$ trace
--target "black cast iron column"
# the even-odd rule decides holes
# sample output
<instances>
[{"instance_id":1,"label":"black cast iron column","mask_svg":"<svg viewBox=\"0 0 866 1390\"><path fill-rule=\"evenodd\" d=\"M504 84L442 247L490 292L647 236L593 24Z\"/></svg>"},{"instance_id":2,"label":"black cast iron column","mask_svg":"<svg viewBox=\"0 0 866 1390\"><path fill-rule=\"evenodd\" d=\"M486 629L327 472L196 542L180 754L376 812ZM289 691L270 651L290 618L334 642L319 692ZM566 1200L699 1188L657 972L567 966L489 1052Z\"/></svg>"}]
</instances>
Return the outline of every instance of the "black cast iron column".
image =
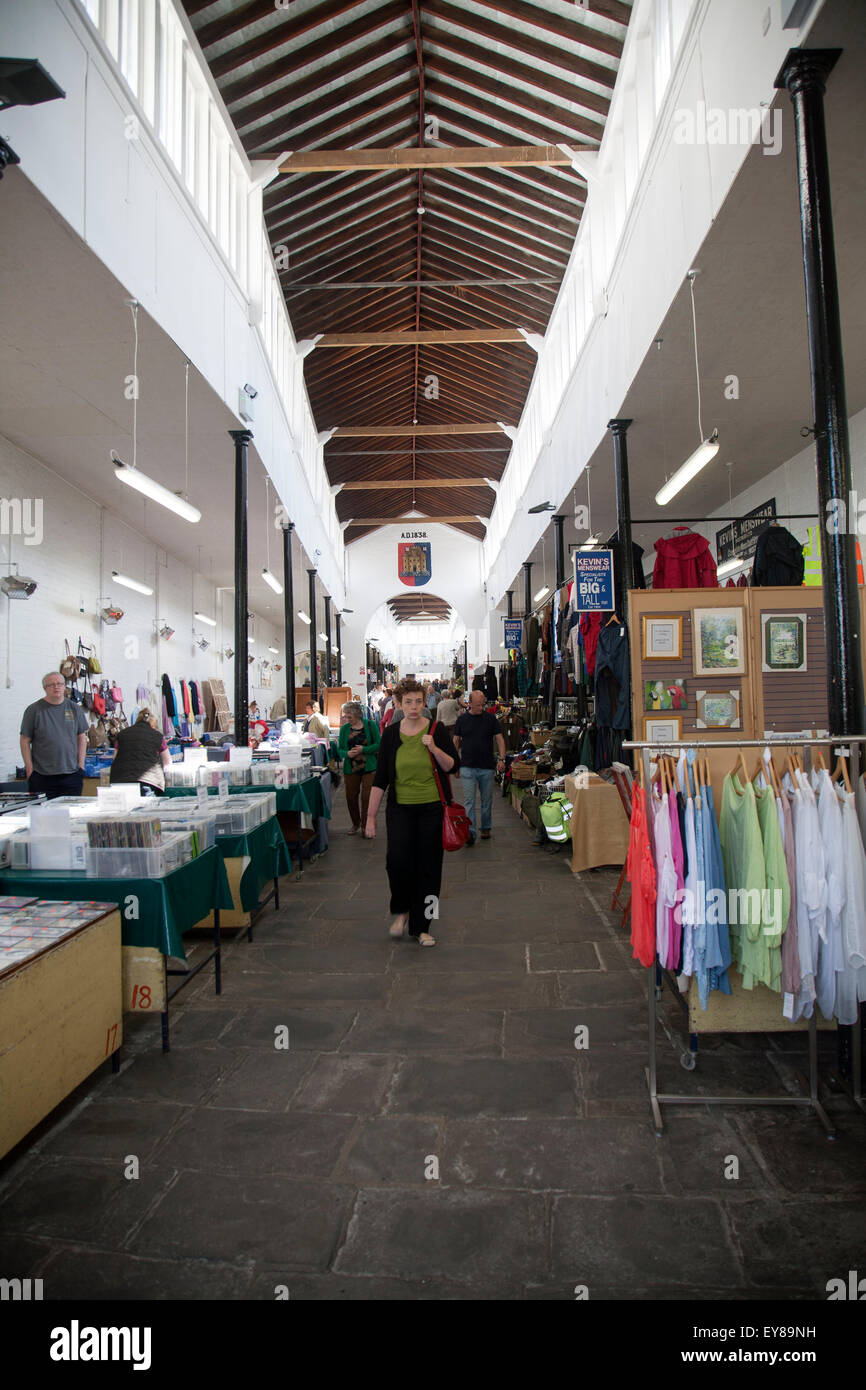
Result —
<instances>
[{"instance_id":1,"label":"black cast iron column","mask_svg":"<svg viewBox=\"0 0 866 1390\"><path fill-rule=\"evenodd\" d=\"M514 590L506 591L507 605L507 613L506 615L510 620L513 616L513 602Z\"/></svg>"},{"instance_id":2,"label":"black cast iron column","mask_svg":"<svg viewBox=\"0 0 866 1390\"><path fill-rule=\"evenodd\" d=\"M248 676L248 446L254 435L248 430L229 430L235 445L235 537L234 558L235 600L234 623L234 734L236 747L245 747L249 739Z\"/></svg>"},{"instance_id":3,"label":"black cast iron column","mask_svg":"<svg viewBox=\"0 0 866 1390\"><path fill-rule=\"evenodd\" d=\"M310 685L311 701L315 702L318 697L317 648L316 589L316 569L308 569L309 583L310 651Z\"/></svg>"},{"instance_id":4,"label":"black cast iron column","mask_svg":"<svg viewBox=\"0 0 866 1390\"><path fill-rule=\"evenodd\" d=\"M341 615L338 611L335 615L335 626L337 661L337 684L342 686L342 648L341 625Z\"/></svg>"},{"instance_id":5,"label":"black cast iron column","mask_svg":"<svg viewBox=\"0 0 866 1390\"><path fill-rule=\"evenodd\" d=\"M829 732L856 734L864 731L864 697L856 558L856 519L848 516L852 486L849 439L824 109L825 82L842 51L838 49L791 49L774 85L788 89L794 110L809 352L814 420L827 663ZM830 526L830 518L841 513L845 526Z\"/></svg>"},{"instance_id":6,"label":"black cast iron column","mask_svg":"<svg viewBox=\"0 0 866 1390\"><path fill-rule=\"evenodd\" d=\"M556 588L560 589L565 582L565 565L564 528L565 516L557 514L553 517L555 549L556 581Z\"/></svg>"},{"instance_id":7,"label":"black cast iron column","mask_svg":"<svg viewBox=\"0 0 866 1390\"><path fill-rule=\"evenodd\" d=\"M524 579L524 617L527 618L531 611L532 605L531 576L532 561L523 561Z\"/></svg>"},{"instance_id":8,"label":"black cast iron column","mask_svg":"<svg viewBox=\"0 0 866 1390\"><path fill-rule=\"evenodd\" d=\"M325 626L326 640L326 657L324 685L329 688L332 682L331 671L331 613L330 609L331 601L330 597L326 595L324 599Z\"/></svg>"},{"instance_id":9,"label":"black cast iron column","mask_svg":"<svg viewBox=\"0 0 866 1390\"><path fill-rule=\"evenodd\" d=\"M625 624L628 620L628 592L635 587L628 461L626 435L632 419L610 419L607 425L613 436L619 560L616 588L619 606L619 616Z\"/></svg>"},{"instance_id":10,"label":"black cast iron column","mask_svg":"<svg viewBox=\"0 0 866 1390\"><path fill-rule=\"evenodd\" d=\"M289 522L283 528L284 603L285 649L286 673L286 702L287 718L294 721L296 717L294 616L292 544L293 523Z\"/></svg>"}]
</instances>

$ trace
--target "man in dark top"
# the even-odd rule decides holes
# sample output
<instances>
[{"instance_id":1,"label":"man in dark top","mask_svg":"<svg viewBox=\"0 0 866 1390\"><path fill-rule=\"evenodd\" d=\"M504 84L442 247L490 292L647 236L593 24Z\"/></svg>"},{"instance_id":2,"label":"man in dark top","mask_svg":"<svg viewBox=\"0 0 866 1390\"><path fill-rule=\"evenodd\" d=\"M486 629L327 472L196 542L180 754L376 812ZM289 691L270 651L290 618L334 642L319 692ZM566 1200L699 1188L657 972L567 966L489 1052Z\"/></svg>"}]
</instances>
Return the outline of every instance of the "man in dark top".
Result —
<instances>
[{"instance_id":1,"label":"man in dark top","mask_svg":"<svg viewBox=\"0 0 866 1390\"><path fill-rule=\"evenodd\" d=\"M25 709L20 729L20 746L30 793L43 793L49 798L67 795L81 796L89 720L82 707L66 698L64 677L57 671L45 675L42 683L45 696Z\"/></svg>"},{"instance_id":2,"label":"man in dark top","mask_svg":"<svg viewBox=\"0 0 866 1390\"><path fill-rule=\"evenodd\" d=\"M481 839L489 839L491 834L493 782L495 768L504 769L505 743L503 732L497 718L485 709L485 696L483 691L473 691L469 698L469 713L460 715L454 726L453 742L460 756L461 769L460 773L465 809L471 825L470 846L475 843L476 835L475 806L477 786L481 800ZM494 757L494 740L498 754L498 762Z\"/></svg>"}]
</instances>

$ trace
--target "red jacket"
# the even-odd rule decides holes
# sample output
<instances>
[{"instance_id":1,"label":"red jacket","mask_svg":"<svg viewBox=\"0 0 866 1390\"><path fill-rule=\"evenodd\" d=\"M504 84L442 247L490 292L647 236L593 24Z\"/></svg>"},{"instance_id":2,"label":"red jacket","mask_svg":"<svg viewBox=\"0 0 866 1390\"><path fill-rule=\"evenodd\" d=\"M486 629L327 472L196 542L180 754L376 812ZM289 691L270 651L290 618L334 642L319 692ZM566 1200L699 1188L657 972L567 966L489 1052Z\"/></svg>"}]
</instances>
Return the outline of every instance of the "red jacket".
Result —
<instances>
[{"instance_id":1,"label":"red jacket","mask_svg":"<svg viewBox=\"0 0 866 1390\"><path fill-rule=\"evenodd\" d=\"M703 537L691 531L671 538L661 538L655 543L656 557L653 575L653 589L712 587L718 587L716 564L710 551L709 542Z\"/></svg>"}]
</instances>

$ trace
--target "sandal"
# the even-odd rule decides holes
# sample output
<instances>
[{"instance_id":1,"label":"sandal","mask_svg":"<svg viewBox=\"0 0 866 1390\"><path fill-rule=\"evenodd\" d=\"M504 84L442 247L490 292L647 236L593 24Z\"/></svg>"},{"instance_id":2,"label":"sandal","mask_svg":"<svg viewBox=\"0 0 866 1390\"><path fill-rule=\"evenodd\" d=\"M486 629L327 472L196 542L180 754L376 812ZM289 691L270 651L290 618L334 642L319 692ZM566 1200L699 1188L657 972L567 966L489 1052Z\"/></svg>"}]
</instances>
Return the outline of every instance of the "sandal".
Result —
<instances>
[{"instance_id":1,"label":"sandal","mask_svg":"<svg viewBox=\"0 0 866 1390\"><path fill-rule=\"evenodd\" d=\"M420 933L418 939L419 945L425 947L430 947L435 946L436 942L434 937L428 933Z\"/></svg>"},{"instance_id":2,"label":"sandal","mask_svg":"<svg viewBox=\"0 0 866 1390\"><path fill-rule=\"evenodd\" d=\"M408 923L408 913L402 920L398 919L393 923L389 930L389 937L396 939L400 939L405 935Z\"/></svg>"}]
</instances>

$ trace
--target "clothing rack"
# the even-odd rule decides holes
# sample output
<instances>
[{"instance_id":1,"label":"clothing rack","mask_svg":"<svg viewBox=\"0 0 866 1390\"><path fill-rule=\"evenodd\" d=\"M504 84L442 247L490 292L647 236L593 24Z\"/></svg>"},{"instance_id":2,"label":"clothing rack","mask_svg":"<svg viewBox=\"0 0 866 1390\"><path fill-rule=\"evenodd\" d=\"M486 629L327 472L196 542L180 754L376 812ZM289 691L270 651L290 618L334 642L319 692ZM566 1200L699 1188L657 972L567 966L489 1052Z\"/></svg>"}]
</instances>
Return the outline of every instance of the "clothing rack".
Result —
<instances>
[{"instance_id":1,"label":"clothing rack","mask_svg":"<svg viewBox=\"0 0 866 1390\"><path fill-rule=\"evenodd\" d=\"M683 1104L783 1106L809 1107L821 1122L829 1139L835 1139L837 1130L818 1099L817 1032L816 1005L808 1022L809 1094L802 1096L779 1095L762 1097L689 1095L678 1093L662 1093L658 1092L656 1045L656 1006L661 997L660 964L657 960L647 968L649 1065L645 1070L656 1135L664 1133L661 1106L665 1104ZM773 738L758 740L681 740L666 744L643 741L623 741L622 749L641 753L645 785L649 787L651 780L650 751L660 751L673 755L688 749L721 748L823 747L837 743L840 753L845 744L854 745L859 755L859 745L866 744L866 735L845 735L822 738ZM865 1109L861 1086L861 1023L858 1009L858 1020L853 1026L853 1085L849 1093L859 1109Z\"/></svg>"},{"instance_id":2,"label":"clothing rack","mask_svg":"<svg viewBox=\"0 0 866 1390\"><path fill-rule=\"evenodd\" d=\"M688 524L709 524L717 522L736 522L744 520L743 516L685 517L657 517L651 518L632 518L631 525L657 525L663 522L668 527L671 523ZM816 520L819 515L815 512L801 514L780 514L766 519L768 526L778 521L795 520Z\"/></svg>"}]
</instances>

